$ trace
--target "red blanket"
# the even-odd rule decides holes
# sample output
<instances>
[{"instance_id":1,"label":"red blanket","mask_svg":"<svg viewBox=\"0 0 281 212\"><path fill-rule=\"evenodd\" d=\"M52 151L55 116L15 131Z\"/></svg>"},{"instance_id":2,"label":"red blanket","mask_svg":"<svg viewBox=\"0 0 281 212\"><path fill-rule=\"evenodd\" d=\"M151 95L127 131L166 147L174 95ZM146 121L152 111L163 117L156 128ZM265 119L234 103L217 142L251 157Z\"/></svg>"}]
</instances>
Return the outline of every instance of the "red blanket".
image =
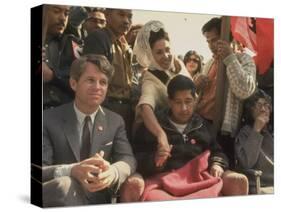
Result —
<instances>
[{"instance_id":1,"label":"red blanket","mask_svg":"<svg viewBox=\"0 0 281 212\"><path fill-rule=\"evenodd\" d=\"M198 198L213 197L218 197L222 188L222 182L221 178L217 178L212 176L208 173L208 159L210 154L209 150L204 152L189 162L184 166L179 169L173 171L160 174L154 176L145 180L145 187L144 192L142 196L142 201L154 201L165 200L186 199Z\"/></svg>"}]
</instances>

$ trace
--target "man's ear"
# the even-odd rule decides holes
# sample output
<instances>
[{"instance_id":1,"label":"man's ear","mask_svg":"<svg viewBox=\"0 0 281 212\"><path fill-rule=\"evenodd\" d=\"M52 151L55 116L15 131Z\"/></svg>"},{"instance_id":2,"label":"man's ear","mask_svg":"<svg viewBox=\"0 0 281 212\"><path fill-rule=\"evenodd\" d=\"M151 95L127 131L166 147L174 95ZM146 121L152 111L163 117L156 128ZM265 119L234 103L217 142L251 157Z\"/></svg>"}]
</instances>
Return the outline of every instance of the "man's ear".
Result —
<instances>
[{"instance_id":1,"label":"man's ear","mask_svg":"<svg viewBox=\"0 0 281 212\"><path fill-rule=\"evenodd\" d=\"M77 81L75 79L71 78L69 80L70 86L74 92L76 91Z\"/></svg>"}]
</instances>

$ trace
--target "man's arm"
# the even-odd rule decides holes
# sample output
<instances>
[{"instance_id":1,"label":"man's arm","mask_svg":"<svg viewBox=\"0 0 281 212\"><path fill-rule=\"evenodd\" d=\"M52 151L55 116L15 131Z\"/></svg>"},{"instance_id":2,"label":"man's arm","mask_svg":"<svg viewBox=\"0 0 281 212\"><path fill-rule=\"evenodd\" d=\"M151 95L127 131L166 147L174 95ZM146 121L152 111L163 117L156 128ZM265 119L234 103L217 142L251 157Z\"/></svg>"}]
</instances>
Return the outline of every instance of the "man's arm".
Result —
<instances>
[{"instance_id":1,"label":"man's arm","mask_svg":"<svg viewBox=\"0 0 281 212\"><path fill-rule=\"evenodd\" d=\"M256 67L254 62L252 58L248 55L244 53L238 54L233 53L233 51L228 42L220 39L217 43L217 51L218 56L223 62L226 66L226 73L230 87L231 91L237 98L241 99L245 99L252 95L255 90L256 86Z\"/></svg>"},{"instance_id":2,"label":"man's arm","mask_svg":"<svg viewBox=\"0 0 281 212\"><path fill-rule=\"evenodd\" d=\"M255 90L256 86L256 68L255 64L253 60L249 55L245 54L230 54L230 55L226 57L223 61L227 68L226 72L231 91L237 98L241 99L245 99L252 95Z\"/></svg>"}]
</instances>

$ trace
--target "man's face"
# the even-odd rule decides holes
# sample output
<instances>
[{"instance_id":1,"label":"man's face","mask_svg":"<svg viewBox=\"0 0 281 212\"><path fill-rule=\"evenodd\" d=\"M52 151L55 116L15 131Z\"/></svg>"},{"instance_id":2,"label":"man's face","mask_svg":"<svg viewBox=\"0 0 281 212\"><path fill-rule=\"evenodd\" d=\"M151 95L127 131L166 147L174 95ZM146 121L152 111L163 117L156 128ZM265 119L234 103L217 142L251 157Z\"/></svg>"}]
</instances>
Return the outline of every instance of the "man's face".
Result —
<instances>
[{"instance_id":1,"label":"man's face","mask_svg":"<svg viewBox=\"0 0 281 212\"><path fill-rule=\"evenodd\" d=\"M97 11L92 11L94 12L90 12L89 16L90 16L85 22L83 25L84 29L86 30L88 34L98 29L103 28L106 26L106 21L104 13Z\"/></svg>"},{"instance_id":2,"label":"man's face","mask_svg":"<svg viewBox=\"0 0 281 212\"><path fill-rule=\"evenodd\" d=\"M112 30L115 35L115 36L119 37L126 34L129 30L131 26L132 22L132 12L131 10L113 9L106 12L106 14L107 26Z\"/></svg>"},{"instance_id":3,"label":"man's face","mask_svg":"<svg viewBox=\"0 0 281 212\"><path fill-rule=\"evenodd\" d=\"M98 67L92 63L88 62L86 65L84 73L81 75L79 80L77 82L76 80L71 78L70 81L71 88L74 90L75 94L75 102L77 106L82 112L87 113L91 113L95 111L98 107L104 100L107 92L108 86L108 79L106 75L100 71Z\"/></svg>"},{"instance_id":4,"label":"man's face","mask_svg":"<svg viewBox=\"0 0 281 212\"><path fill-rule=\"evenodd\" d=\"M211 31L207 32L204 33L204 35L208 44L209 48L215 56L217 53L217 42L220 38L220 36L216 29L212 29Z\"/></svg>"},{"instance_id":5,"label":"man's face","mask_svg":"<svg viewBox=\"0 0 281 212\"><path fill-rule=\"evenodd\" d=\"M49 5L47 11L47 34L53 36L61 35L64 31L66 27L68 21L69 11L70 7L68 6L53 5Z\"/></svg>"},{"instance_id":6,"label":"man's face","mask_svg":"<svg viewBox=\"0 0 281 212\"><path fill-rule=\"evenodd\" d=\"M191 91L192 90L183 90L181 91L177 91L172 99L169 99L169 106L171 110L171 119L176 123L181 124L185 124L189 121L193 114L195 103L195 98L192 96Z\"/></svg>"}]
</instances>

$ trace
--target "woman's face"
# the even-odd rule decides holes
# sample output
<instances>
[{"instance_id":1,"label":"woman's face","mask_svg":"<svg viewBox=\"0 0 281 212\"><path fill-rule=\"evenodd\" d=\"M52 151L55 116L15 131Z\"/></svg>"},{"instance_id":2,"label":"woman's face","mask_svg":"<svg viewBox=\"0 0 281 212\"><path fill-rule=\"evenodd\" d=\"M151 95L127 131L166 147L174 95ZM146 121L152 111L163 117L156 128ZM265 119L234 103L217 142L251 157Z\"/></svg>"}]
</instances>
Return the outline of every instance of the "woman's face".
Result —
<instances>
[{"instance_id":1,"label":"woman's face","mask_svg":"<svg viewBox=\"0 0 281 212\"><path fill-rule=\"evenodd\" d=\"M269 119L272 108L271 104L270 104L263 98L259 98L257 102L255 104L252 109L252 115L255 121L256 119L256 118L262 115L267 116Z\"/></svg>"},{"instance_id":2,"label":"woman's face","mask_svg":"<svg viewBox=\"0 0 281 212\"><path fill-rule=\"evenodd\" d=\"M154 58L154 59L158 65L162 68L166 70L170 68L170 65L172 60L172 56L170 50L170 45L169 41L168 41L163 38L164 39L158 40L154 43L154 44L152 48L152 54Z\"/></svg>"},{"instance_id":3,"label":"woman's face","mask_svg":"<svg viewBox=\"0 0 281 212\"><path fill-rule=\"evenodd\" d=\"M198 57L195 55L191 55L186 62L186 67L190 74L193 76L196 72L199 66L200 61Z\"/></svg>"}]
</instances>

